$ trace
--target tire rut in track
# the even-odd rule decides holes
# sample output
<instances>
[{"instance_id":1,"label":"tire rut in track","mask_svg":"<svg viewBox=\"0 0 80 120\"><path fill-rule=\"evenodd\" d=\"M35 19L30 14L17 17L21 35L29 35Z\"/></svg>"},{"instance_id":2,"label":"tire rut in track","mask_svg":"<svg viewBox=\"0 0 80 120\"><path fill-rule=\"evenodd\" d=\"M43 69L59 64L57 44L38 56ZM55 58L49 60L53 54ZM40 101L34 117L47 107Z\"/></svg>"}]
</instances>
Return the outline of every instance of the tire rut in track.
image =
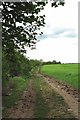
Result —
<instances>
[{"instance_id":1,"label":"tire rut in track","mask_svg":"<svg viewBox=\"0 0 80 120\"><path fill-rule=\"evenodd\" d=\"M36 101L35 97L36 97L33 85L33 81L31 79L28 86L28 87L24 92L20 100L17 104L18 105L16 105L9 110L9 117L7 118L34 118L34 113L35 99Z\"/></svg>"},{"instance_id":2,"label":"tire rut in track","mask_svg":"<svg viewBox=\"0 0 80 120\"><path fill-rule=\"evenodd\" d=\"M61 89L65 86L61 84L54 79L47 76L41 75L38 75L44 78L43 79L56 91L62 96L63 96L64 99L70 108L70 110L72 110L76 118L80 117L77 115L79 115L78 112L79 114L78 107L78 98L77 100L78 96L77 92L76 94L76 98L74 94L74 96L66 91L65 89Z\"/></svg>"}]
</instances>

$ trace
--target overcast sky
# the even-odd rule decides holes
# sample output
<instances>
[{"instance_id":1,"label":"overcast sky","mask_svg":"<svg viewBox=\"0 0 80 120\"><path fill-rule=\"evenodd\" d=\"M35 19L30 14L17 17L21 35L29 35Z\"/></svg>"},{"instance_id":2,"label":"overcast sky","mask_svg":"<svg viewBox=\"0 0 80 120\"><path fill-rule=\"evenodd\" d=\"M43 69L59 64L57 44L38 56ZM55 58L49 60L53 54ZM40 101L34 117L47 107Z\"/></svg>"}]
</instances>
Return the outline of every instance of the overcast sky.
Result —
<instances>
[{"instance_id":1,"label":"overcast sky","mask_svg":"<svg viewBox=\"0 0 80 120\"><path fill-rule=\"evenodd\" d=\"M58 8L51 7L51 4L47 4L45 8L41 14L45 14L46 16L45 20L46 24L44 28L42 29L41 30L45 33L41 36L37 38L41 41L36 44L36 50L28 50L26 56L32 59L43 59L45 61L53 61L51 60L61 61L63 63L77 63L78 61L78 1L76 0L65 0L65 6L61 7L63 6L56 7Z\"/></svg>"}]
</instances>

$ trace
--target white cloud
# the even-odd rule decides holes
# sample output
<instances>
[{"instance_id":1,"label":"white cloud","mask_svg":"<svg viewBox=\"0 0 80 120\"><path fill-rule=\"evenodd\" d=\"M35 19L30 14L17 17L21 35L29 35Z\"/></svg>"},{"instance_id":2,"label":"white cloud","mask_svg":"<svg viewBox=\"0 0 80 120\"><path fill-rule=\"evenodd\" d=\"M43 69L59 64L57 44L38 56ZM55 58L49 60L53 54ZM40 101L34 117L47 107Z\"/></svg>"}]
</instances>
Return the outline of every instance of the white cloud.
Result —
<instances>
[{"instance_id":1,"label":"white cloud","mask_svg":"<svg viewBox=\"0 0 80 120\"><path fill-rule=\"evenodd\" d=\"M75 39L71 38L68 39L64 38L66 39L62 38L59 38L55 40L51 38L47 38L49 39L43 40L37 43L36 48L36 50L29 50L27 54L27 56L29 56L32 60L32 58L34 59L38 58L36 59L44 59L42 60L47 61L51 60L49 61L55 60L60 61L64 63L77 62L78 62L78 46L75 44L79 44L77 43L78 41L74 38Z\"/></svg>"},{"instance_id":2,"label":"white cloud","mask_svg":"<svg viewBox=\"0 0 80 120\"><path fill-rule=\"evenodd\" d=\"M46 23L46 27L44 28L44 32L49 33L54 29L52 28L71 28L76 30L77 33L78 27L78 4L77 0L72 0L68 1L70 0L65 0L65 6L61 7L63 6L60 6L57 8L52 7L48 5L46 6L44 12L42 13L46 14L46 20L45 18Z\"/></svg>"},{"instance_id":3,"label":"white cloud","mask_svg":"<svg viewBox=\"0 0 80 120\"><path fill-rule=\"evenodd\" d=\"M46 15L46 20L45 18L46 24L45 28L42 29L44 32L43 38L42 36L40 43L39 41L36 46L36 50L28 50L27 56L34 59L43 59L45 61L51 60L55 60L63 62L63 63L78 62L78 36L77 38L78 30L78 1L76 0L65 0L65 2L66 2L64 7L60 6L57 8L51 8L50 4L47 5L42 13L40 14L45 13ZM55 37L56 33L58 34L58 37Z\"/></svg>"}]
</instances>

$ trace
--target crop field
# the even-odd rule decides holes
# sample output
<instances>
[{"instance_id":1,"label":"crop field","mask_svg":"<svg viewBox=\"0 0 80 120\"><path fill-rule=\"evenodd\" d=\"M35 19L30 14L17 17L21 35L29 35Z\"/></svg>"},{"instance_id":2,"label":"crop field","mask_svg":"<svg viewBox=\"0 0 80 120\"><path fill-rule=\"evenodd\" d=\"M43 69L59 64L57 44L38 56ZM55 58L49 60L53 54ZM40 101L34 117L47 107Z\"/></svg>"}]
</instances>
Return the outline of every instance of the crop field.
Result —
<instances>
[{"instance_id":1,"label":"crop field","mask_svg":"<svg viewBox=\"0 0 80 120\"><path fill-rule=\"evenodd\" d=\"M56 64L52 65L43 65L42 69L41 67L41 72L44 74L59 80L65 82L75 88L79 88L80 90L80 84L78 84L79 82L78 76L79 76L78 68L78 64Z\"/></svg>"}]
</instances>

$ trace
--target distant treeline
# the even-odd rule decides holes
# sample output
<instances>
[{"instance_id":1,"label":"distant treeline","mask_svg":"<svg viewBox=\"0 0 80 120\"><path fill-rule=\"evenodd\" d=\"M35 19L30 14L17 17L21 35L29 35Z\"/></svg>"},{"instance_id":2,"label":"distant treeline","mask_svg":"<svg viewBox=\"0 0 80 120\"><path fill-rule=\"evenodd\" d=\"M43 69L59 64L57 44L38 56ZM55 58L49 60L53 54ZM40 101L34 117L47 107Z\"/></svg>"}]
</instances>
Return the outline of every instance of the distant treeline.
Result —
<instances>
[{"instance_id":1,"label":"distant treeline","mask_svg":"<svg viewBox=\"0 0 80 120\"><path fill-rule=\"evenodd\" d=\"M58 62L55 60L51 61L44 62L44 60L42 63L43 65L54 64L80 64L80 63L61 63L60 61Z\"/></svg>"},{"instance_id":2,"label":"distant treeline","mask_svg":"<svg viewBox=\"0 0 80 120\"><path fill-rule=\"evenodd\" d=\"M60 60L58 63L56 60L51 61L43 62L43 65L48 64L61 64Z\"/></svg>"}]
</instances>

